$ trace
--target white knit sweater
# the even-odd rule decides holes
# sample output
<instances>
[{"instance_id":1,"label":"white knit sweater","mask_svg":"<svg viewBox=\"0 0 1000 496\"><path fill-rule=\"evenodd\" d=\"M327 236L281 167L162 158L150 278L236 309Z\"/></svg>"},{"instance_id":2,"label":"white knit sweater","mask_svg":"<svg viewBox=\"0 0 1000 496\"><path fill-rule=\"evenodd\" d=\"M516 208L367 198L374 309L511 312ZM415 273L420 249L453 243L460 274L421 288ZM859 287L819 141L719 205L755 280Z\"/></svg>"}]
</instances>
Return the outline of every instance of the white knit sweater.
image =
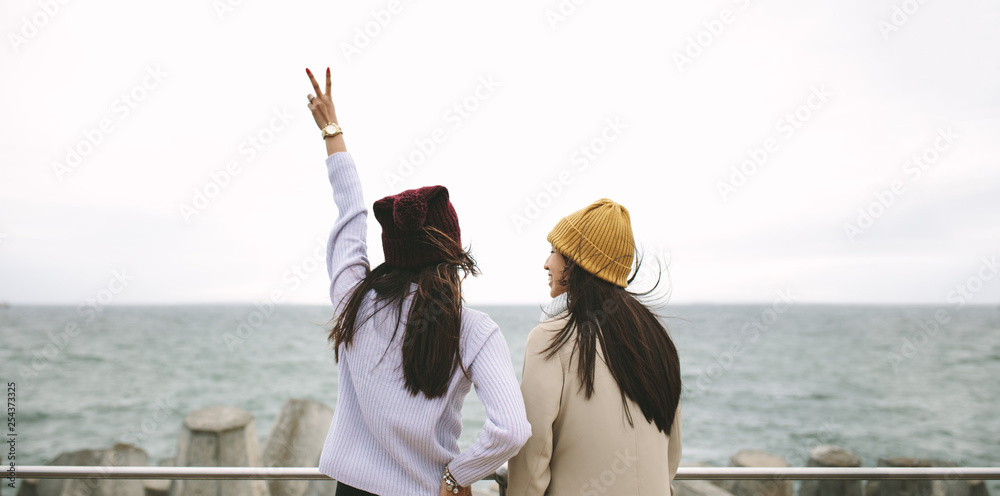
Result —
<instances>
[{"instance_id":1,"label":"white knit sweater","mask_svg":"<svg viewBox=\"0 0 1000 496\"><path fill-rule=\"evenodd\" d=\"M340 349L338 396L334 417L325 441L319 465L320 471L349 485L380 495L438 495L443 470L446 464L460 485L466 486L490 474L519 451L530 435L530 426L505 340L496 324L484 313L466 308L462 312L460 353L472 382L460 370L454 374L445 395L431 400L422 394L413 397L405 388L401 362L402 326L394 339L396 309L384 309L359 328L350 347ZM327 258L333 306L338 309L369 266L366 249L367 212L353 158L345 151L327 157L329 176L339 214L329 239ZM485 407L487 420L476 443L460 453L457 440L462 430L461 406L472 384ZM370 310L374 294L369 294L362 312ZM410 302L407 298L403 307L404 325Z\"/></svg>"}]
</instances>

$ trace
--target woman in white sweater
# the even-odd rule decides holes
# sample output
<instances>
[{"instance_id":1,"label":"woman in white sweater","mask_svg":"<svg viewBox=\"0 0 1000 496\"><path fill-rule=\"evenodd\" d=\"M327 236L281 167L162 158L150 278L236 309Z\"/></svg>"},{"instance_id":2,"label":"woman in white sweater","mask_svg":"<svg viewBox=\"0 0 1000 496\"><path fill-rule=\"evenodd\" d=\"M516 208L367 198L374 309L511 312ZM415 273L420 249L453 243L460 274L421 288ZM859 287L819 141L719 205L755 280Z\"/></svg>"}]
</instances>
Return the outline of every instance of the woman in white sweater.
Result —
<instances>
[{"instance_id":1,"label":"woman in white sweater","mask_svg":"<svg viewBox=\"0 0 1000 496\"><path fill-rule=\"evenodd\" d=\"M338 363L338 396L334 418L323 447L319 470L339 481L337 495L420 495L471 494L470 484L489 475L518 451L531 433L506 343L497 325L486 314L463 307L461 282L465 275L478 273L474 261L462 246L457 216L444 186L432 186L406 191L376 201L372 210L381 227L385 262L372 270L367 257L366 230L367 211L357 171L347 150L330 95L331 77L327 68L325 92L307 69L316 96L309 95L309 106L326 143L328 172L338 213L328 244L327 262L331 282L330 295L335 308L335 324L329 335ZM485 407L488 419L478 440L460 452L457 441L462 429L461 406L472 384Z\"/></svg>"},{"instance_id":2,"label":"woman in white sweater","mask_svg":"<svg viewBox=\"0 0 1000 496\"><path fill-rule=\"evenodd\" d=\"M530 496L672 495L672 481L681 457L680 367L676 348L658 318L627 289L632 274L635 249L628 210L613 201L604 198L560 220L547 237L553 248L543 267L549 274L550 294L554 299L550 317L530 332L526 346L521 387L532 431L531 438L510 462L509 496Z\"/></svg>"}]
</instances>

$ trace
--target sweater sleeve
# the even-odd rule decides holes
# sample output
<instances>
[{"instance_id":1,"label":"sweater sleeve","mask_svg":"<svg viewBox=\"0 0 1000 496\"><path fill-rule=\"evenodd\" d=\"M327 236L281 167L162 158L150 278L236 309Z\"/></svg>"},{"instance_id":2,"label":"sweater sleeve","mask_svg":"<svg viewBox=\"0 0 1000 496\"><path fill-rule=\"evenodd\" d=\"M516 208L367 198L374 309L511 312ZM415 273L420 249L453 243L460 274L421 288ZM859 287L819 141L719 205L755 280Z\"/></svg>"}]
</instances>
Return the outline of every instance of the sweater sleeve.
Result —
<instances>
[{"instance_id":1,"label":"sweater sleeve","mask_svg":"<svg viewBox=\"0 0 1000 496\"><path fill-rule=\"evenodd\" d=\"M682 454L682 427L681 408L678 403L675 413L674 421L670 432L668 444L668 466L670 482L670 487L671 495L675 494L675 490L673 486L673 481L679 465Z\"/></svg>"},{"instance_id":2,"label":"sweater sleeve","mask_svg":"<svg viewBox=\"0 0 1000 496\"><path fill-rule=\"evenodd\" d=\"M550 334L541 328L535 328L529 335L526 346L521 386L528 420L531 426L532 436L514 458L510 460L508 494L512 496L540 496L545 494L551 478L550 463L553 451L553 425L559 413L564 382L564 370L558 357L546 358L544 350L549 346Z\"/></svg>"},{"instance_id":3,"label":"sweater sleeve","mask_svg":"<svg viewBox=\"0 0 1000 496\"><path fill-rule=\"evenodd\" d=\"M326 163L338 215L330 234L327 249L327 267L331 283L330 290L331 300L337 310L356 285L365 275L369 267L366 242L367 226L367 209L364 202L360 181L351 155L346 152L338 152L328 157Z\"/></svg>"},{"instance_id":4,"label":"sweater sleeve","mask_svg":"<svg viewBox=\"0 0 1000 496\"><path fill-rule=\"evenodd\" d=\"M518 451L532 433L525 415L525 408L511 363L509 350L501 332L494 322L488 321L492 327L487 338L468 368L477 395L484 405L487 419L479 437L473 445L464 450L449 463L449 469L460 486L467 486L491 474Z\"/></svg>"}]
</instances>

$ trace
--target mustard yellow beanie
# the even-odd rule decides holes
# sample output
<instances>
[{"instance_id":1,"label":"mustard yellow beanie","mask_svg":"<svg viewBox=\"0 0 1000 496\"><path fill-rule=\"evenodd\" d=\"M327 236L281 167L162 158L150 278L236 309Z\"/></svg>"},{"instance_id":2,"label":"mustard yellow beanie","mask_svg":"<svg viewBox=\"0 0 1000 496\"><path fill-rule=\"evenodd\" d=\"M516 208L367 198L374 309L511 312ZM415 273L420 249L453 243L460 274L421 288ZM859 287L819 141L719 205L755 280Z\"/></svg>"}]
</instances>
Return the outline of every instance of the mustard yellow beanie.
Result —
<instances>
[{"instance_id":1,"label":"mustard yellow beanie","mask_svg":"<svg viewBox=\"0 0 1000 496\"><path fill-rule=\"evenodd\" d=\"M586 207L571 214L560 220L546 238L556 250L589 272L602 279L624 288L628 285L628 276L631 271L635 248L629 213L626 208L608 199L600 199Z\"/></svg>"}]
</instances>

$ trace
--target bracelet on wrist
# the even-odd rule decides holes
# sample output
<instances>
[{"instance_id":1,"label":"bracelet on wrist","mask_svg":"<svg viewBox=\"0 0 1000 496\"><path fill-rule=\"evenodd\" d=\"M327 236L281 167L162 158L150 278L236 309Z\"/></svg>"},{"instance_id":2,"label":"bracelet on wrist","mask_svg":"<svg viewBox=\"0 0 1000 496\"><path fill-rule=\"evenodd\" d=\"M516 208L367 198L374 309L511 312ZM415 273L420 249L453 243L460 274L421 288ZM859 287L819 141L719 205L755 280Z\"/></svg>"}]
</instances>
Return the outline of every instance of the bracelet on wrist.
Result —
<instances>
[{"instance_id":1,"label":"bracelet on wrist","mask_svg":"<svg viewBox=\"0 0 1000 496\"><path fill-rule=\"evenodd\" d=\"M459 494L459 488L461 487L457 482L447 466L446 466L444 470L443 479L449 491L455 494Z\"/></svg>"}]
</instances>

